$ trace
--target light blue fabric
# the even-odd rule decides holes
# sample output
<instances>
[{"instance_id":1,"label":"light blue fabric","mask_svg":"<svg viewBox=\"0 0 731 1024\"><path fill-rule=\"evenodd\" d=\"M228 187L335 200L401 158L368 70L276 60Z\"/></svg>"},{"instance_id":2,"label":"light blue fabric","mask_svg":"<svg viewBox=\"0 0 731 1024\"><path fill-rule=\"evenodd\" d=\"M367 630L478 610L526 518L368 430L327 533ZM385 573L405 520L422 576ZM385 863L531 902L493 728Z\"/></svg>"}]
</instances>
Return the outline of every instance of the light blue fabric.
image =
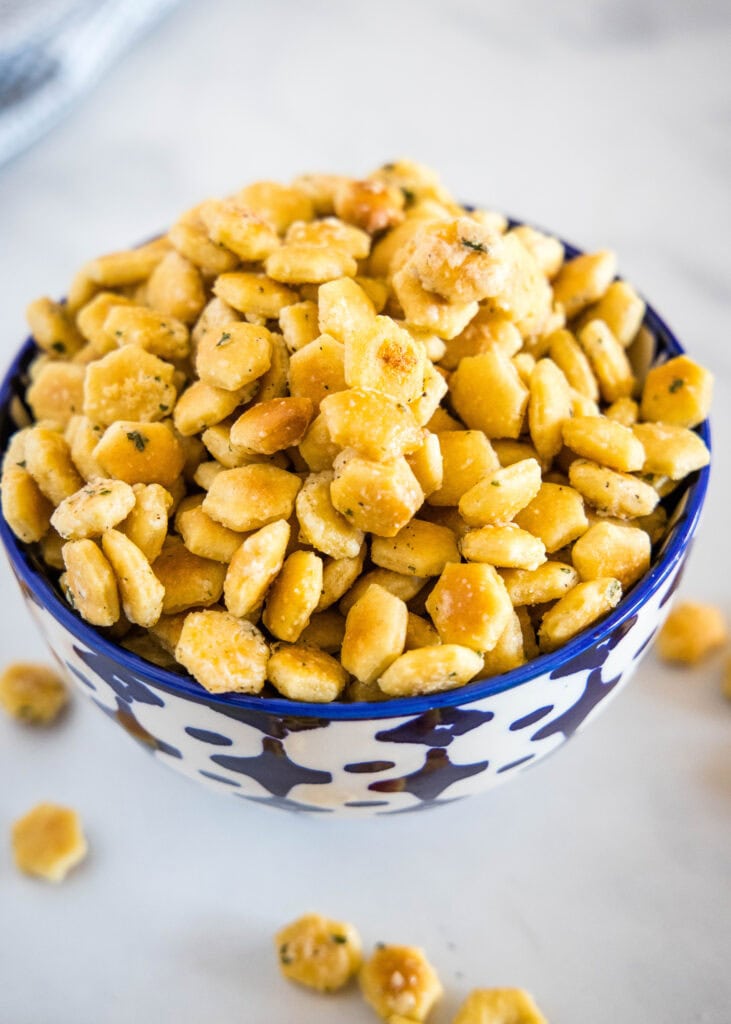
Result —
<instances>
[{"instance_id":1,"label":"light blue fabric","mask_svg":"<svg viewBox=\"0 0 731 1024\"><path fill-rule=\"evenodd\" d=\"M175 6L178 0L0 0L0 165L22 151L56 123L78 98L95 83L120 54L155 23Z\"/></svg>"}]
</instances>

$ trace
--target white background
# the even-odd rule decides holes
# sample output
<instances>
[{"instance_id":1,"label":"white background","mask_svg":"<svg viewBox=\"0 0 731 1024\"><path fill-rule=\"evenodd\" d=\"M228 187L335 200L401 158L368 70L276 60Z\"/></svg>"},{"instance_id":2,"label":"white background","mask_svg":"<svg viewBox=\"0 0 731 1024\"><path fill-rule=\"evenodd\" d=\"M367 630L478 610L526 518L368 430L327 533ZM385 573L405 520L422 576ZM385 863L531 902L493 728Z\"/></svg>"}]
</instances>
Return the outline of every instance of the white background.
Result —
<instances>
[{"instance_id":1,"label":"white background","mask_svg":"<svg viewBox=\"0 0 731 1024\"><path fill-rule=\"evenodd\" d=\"M692 672L670 671L649 657L627 691L561 753L492 794L425 814L357 822L299 818L212 795L146 758L124 734L79 698L61 726L40 734L0 720L0 1024L354 1022L376 1020L354 995L324 998L297 991L278 979L270 937L283 922L312 907L357 923L367 943L384 940L421 943L437 966L449 992L433 1022L446 1024L463 994L477 984L529 987L552 1024L726 1024L731 1018L731 826L731 707L720 695L720 660ZM0 358L5 364L23 335L23 306L38 293L62 294L75 267L91 255L147 237L195 201L256 179L324 169L359 174L394 156L407 155L437 166L457 195L553 228L583 247L615 247L622 271L652 300L693 354L716 372L715 467L707 509L684 583L684 593L731 607L729 536L731 388L729 257L731 146L731 9L721 1L625 0L618 2L317 2L250 3L210 0L184 5L109 73L99 87L56 131L0 172ZM6 840L12 820L41 798L67 802L82 812L92 849L87 863L57 889L17 875ZM4 564L0 568L0 644L3 660L44 654Z\"/></svg>"}]
</instances>

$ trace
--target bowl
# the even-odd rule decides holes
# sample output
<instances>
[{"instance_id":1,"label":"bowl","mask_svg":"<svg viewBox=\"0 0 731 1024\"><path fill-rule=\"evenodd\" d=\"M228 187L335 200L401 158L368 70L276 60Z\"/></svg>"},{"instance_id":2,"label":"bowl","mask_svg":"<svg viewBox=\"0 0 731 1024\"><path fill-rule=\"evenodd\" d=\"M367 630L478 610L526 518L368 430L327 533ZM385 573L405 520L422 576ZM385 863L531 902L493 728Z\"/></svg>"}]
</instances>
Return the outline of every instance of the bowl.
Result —
<instances>
[{"instance_id":1,"label":"bowl","mask_svg":"<svg viewBox=\"0 0 731 1024\"><path fill-rule=\"evenodd\" d=\"M0 515L0 536L28 607L56 659L85 696L159 761L213 789L245 801L305 813L359 816L400 814L420 811L488 790L543 759L592 721L626 684L666 616L701 513L709 475L708 467L688 478L667 500L669 530L649 572L632 588L609 616L553 653L539 657L516 670L442 693L370 703L297 703L281 698L210 694L186 674L164 670L123 649L79 618L66 604L33 549L20 543ZM0 443L4 447L13 427L8 410L23 394L23 377L35 350L29 338L12 364L0 388ZM639 354L647 366L684 352L676 337L649 305L644 322L654 337L654 351ZM710 448L708 422L698 430ZM580 251L566 244L567 256Z\"/></svg>"}]
</instances>

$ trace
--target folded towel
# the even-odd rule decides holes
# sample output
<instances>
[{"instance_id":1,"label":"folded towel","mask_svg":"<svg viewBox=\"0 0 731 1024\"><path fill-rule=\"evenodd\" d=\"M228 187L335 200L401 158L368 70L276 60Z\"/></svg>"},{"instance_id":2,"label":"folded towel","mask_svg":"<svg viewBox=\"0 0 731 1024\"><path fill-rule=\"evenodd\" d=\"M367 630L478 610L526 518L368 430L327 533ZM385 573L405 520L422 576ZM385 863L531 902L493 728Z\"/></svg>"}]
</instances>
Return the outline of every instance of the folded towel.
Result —
<instances>
[{"instance_id":1,"label":"folded towel","mask_svg":"<svg viewBox=\"0 0 731 1024\"><path fill-rule=\"evenodd\" d=\"M61 118L81 94L90 89L118 56L175 6L176 0L13 0L0 0L0 165L31 144Z\"/></svg>"}]
</instances>

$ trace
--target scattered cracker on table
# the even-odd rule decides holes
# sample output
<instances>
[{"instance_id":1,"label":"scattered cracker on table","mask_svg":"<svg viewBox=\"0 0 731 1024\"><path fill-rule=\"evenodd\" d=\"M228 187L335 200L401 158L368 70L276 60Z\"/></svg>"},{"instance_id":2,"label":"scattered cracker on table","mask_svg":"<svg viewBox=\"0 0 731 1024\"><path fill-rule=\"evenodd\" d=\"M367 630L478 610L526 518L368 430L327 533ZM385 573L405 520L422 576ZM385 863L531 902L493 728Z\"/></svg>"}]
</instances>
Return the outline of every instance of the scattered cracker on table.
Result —
<instances>
[{"instance_id":1,"label":"scattered cracker on table","mask_svg":"<svg viewBox=\"0 0 731 1024\"><path fill-rule=\"evenodd\" d=\"M344 987L358 971L362 963L361 942L358 933L351 924L330 920L318 914L312 913L303 916L281 929L275 937L279 966L282 973L288 979L323 992L334 992Z\"/></svg>"},{"instance_id":2,"label":"scattered cracker on table","mask_svg":"<svg viewBox=\"0 0 731 1024\"><path fill-rule=\"evenodd\" d=\"M4 518L22 542L35 545L76 613L131 649L160 662L156 630L161 618L182 617L166 647L204 688L259 694L268 683L293 700L373 699L443 690L520 665L601 620L646 572L669 524L664 500L710 457L696 429L710 411L712 375L684 354L635 376L653 339L643 324L645 304L631 285L615 279L617 257L607 249L567 259L561 241L527 226L510 227L502 214L460 206L428 167L400 159L360 179L304 174L288 185L259 181L222 200L209 200L182 214L167 234L138 248L94 258L75 276L65 304L41 297L27 311L39 351L28 367L26 401L35 422L20 419L3 458L1 496Z\"/></svg>"},{"instance_id":3,"label":"scattered cracker on table","mask_svg":"<svg viewBox=\"0 0 731 1024\"><path fill-rule=\"evenodd\" d=\"M359 980L363 997L381 1018L387 1019L395 1014L413 1021L425 1021L434 1005L443 994L443 987L436 972L421 949L417 947L379 944L360 969Z\"/></svg>"},{"instance_id":4,"label":"scattered cracker on table","mask_svg":"<svg viewBox=\"0 0 731 1024\"><path fill-rule=\"evenodd\" d=\"M454 1019L453 1024L547 1024L546 1019L538 1008L530 994L521 989L513 988L474 989L463 1003Z\"/></svg>"},{"instance_id":5,"label":"scattered cracker on table","mask_svg":"<svg viewBox=\"0 0 731 1024\"><path fill-rule=\"evenodd\" d=\"M67 705L69 698L67 687L57 671L46 665L33 662L15 662L8 665L0 675L0 705L10 716L30 724L48 724L55 720Z\"/></svg>"},{"instance_id":6,"label":"scattered cracker on table","mask_svg":"<svg viewBox=\"0 0 731 1024\"><path fill-rule=\"evenodd\" d=\"M671 610L657 637L656 646L658 654L663 660L690 665L698 664L728 641L728 630L724 616L720 609L712 605L686 600L676 604Z\"/></svg>"},{"instance_id":7,"label":"scattered cracker on table","mask_svg":"<svg viewBox=\"0 0 731 1024\"><path fill-rule=\"evenodd\" d=\"M54 882L61 882L70 870L83 860L87 852L87 844L78 814L71 809L50 803L40 803L14 823L12 830L12 844L15 861L21 871Z\"/></svg>"}]
</instances>

